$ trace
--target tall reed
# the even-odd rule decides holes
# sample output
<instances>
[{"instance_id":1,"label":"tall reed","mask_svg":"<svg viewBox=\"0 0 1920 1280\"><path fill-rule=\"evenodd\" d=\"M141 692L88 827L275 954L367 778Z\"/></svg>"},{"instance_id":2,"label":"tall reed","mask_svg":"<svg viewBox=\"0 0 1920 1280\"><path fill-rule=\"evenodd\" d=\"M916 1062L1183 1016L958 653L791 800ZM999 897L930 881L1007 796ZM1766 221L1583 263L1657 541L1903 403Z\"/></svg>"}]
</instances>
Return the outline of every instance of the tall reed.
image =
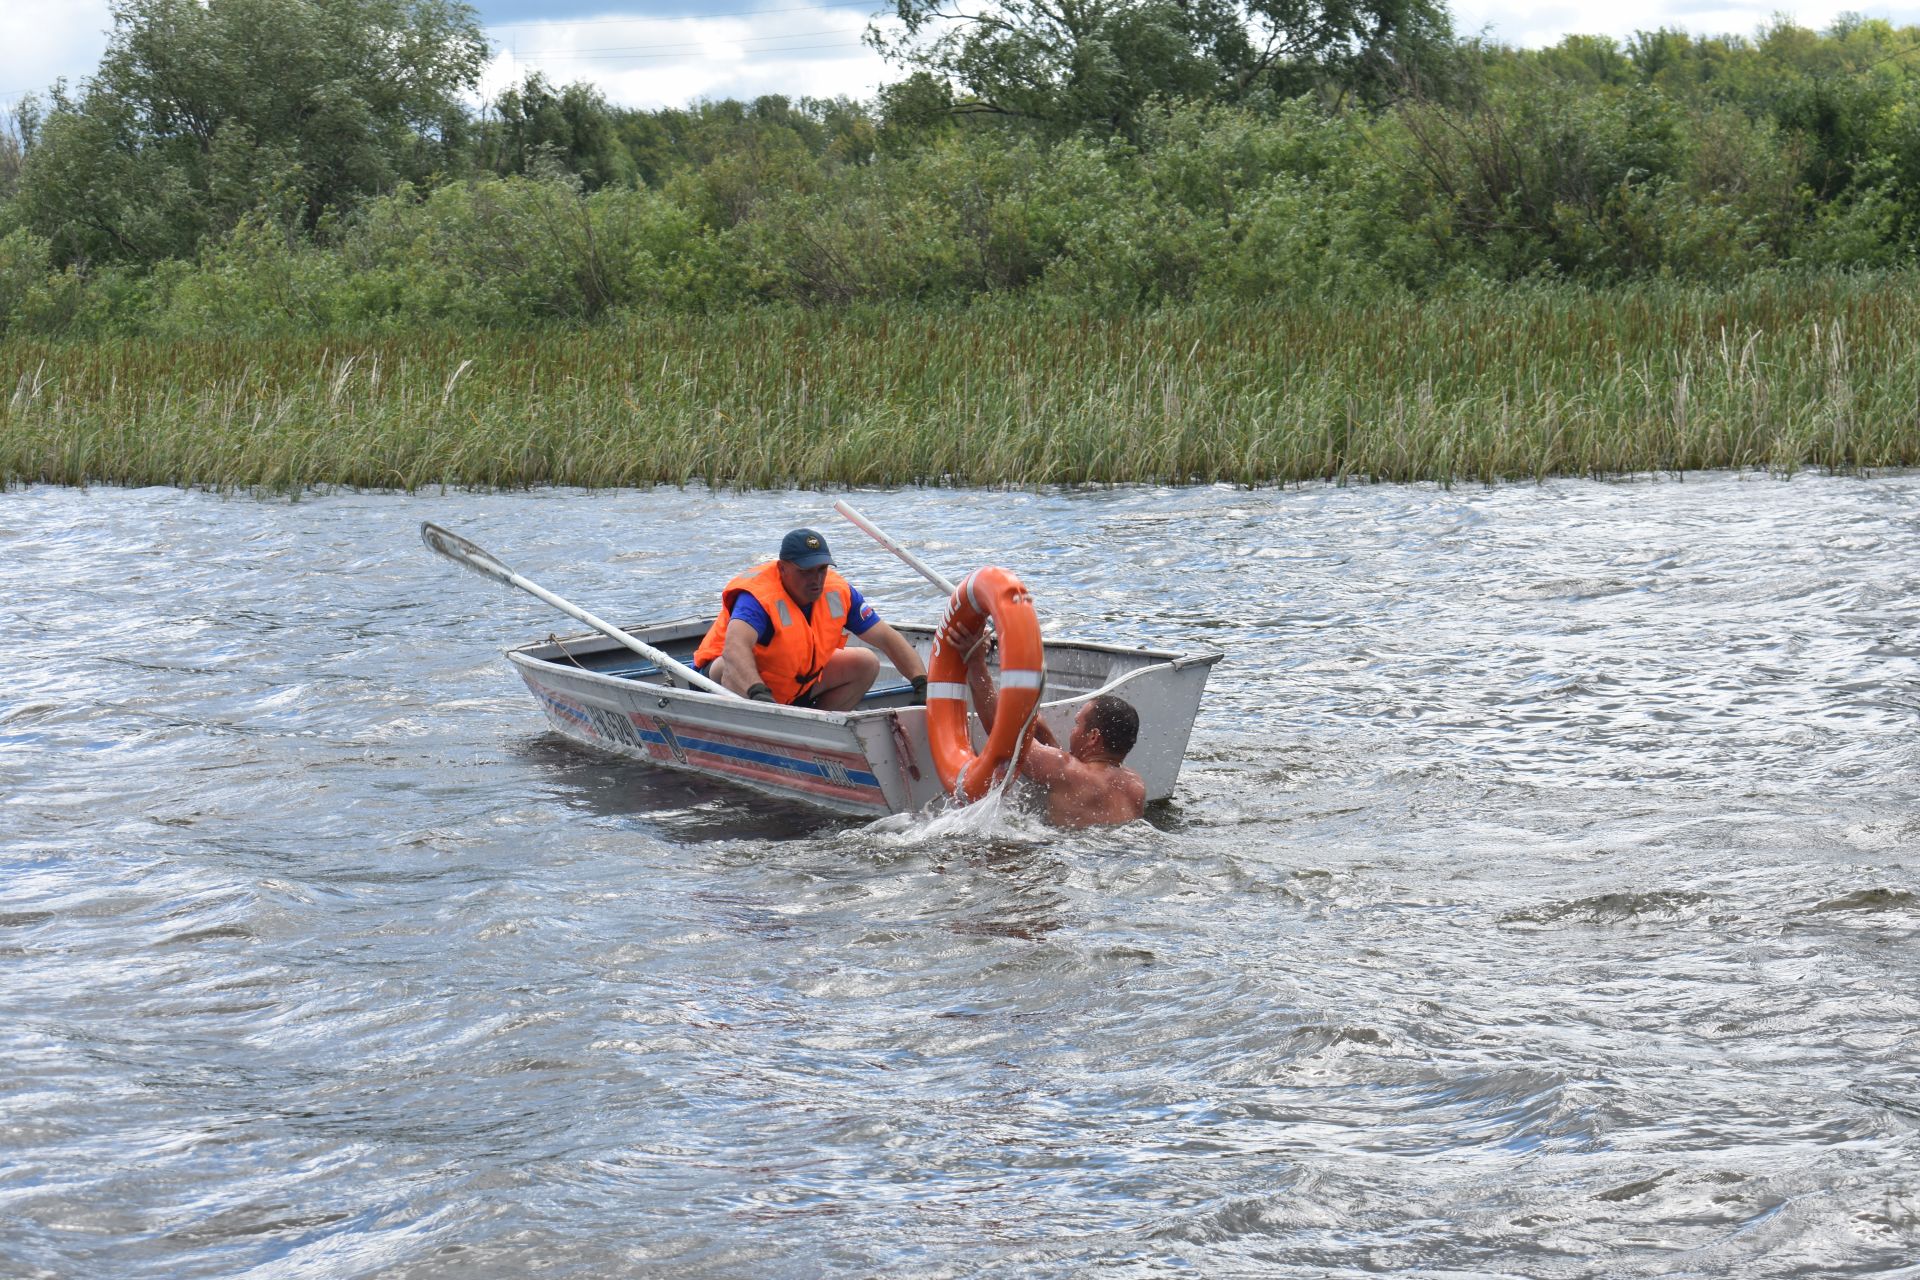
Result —
<instances>
[{"instance_id":1,"label":"tall reed","mask_svg":"<svg viewBox=\"0 0 1920 1280\"><path fill-rule=\"evenodd\" d=\"M0 481L165 484L247 489L707 485L744 488L899 484L1020 485L1137 482L1260 484L1315 479L1467 481L1716 468L1884 469L1920 463L1920 292L1912 275L1753 280L1727 291L1651 286L1602 293L1547 287L1435 300L1295 308L1200 306L1110 317L1011 304L962 309L756 310L539 332L419 332L362 338L131 340L111 344L7 343L0 355Z\"/></svg>"}]
</instances>

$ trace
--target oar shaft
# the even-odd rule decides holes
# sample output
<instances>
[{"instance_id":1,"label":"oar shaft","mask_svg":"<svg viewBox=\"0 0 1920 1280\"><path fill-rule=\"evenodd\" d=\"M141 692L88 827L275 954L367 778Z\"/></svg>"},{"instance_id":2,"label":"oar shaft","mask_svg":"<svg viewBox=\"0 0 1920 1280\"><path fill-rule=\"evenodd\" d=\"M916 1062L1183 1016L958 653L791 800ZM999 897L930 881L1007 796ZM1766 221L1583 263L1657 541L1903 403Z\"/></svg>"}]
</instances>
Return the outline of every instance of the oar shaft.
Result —
<instances>
[{"instance_id":1,"label":"oar shaft","mask_svg":"<svg viewBox=\"0 0 1920 1280\"><path fill-rule=\"evenodd\" d=\"M922 561L843 500L836 500L834 507L836 511L866 533L937 587L943 596L951 597L955 585Z\"/></svg>"},{"instance_id":2,"label":"oar shaft","mask_svg":"<svg viewBox=\"0 0 1920 1280\"><path fill-rule=\"evenodd\" d=\"M923 562L843 500L835 500L835 510L864 531L918 572L937 588L946 598L951 598L956 590L955 585ZM968 654L969 659L991 643L991 626L983 629L980 639Z\"/></svg>"},{"instance_id":3,"label":"oar shaft","mask_svg":"<svg viewBox=\"0 0 1920 1280\"><path fill-rule=\"evenodd\" d=\"M738 697L720 684L660 650L640 641L622 629L571 603L516 573L511 573L508 582L619 642L632 651L653 661L663 669L673 671L694 686L705 691L731 697Z\"/></svg>"},{"instance_id":4,"label":"oar shaft","mask_svg":"<svg viewBox=\"0 0 1920 1280\"><path fill-rule=\"evenodd\" d=\"M740 697L720 684L660 650L638 640L622 629L577 606L513 571L495 557L470 541L430 523L422 524L422 538L429 548L460 565L495 580L522 590L607 636L632 651L655 662L665 672L671 672L697 689L729 697Z\"/></svg>"}]
</instances>

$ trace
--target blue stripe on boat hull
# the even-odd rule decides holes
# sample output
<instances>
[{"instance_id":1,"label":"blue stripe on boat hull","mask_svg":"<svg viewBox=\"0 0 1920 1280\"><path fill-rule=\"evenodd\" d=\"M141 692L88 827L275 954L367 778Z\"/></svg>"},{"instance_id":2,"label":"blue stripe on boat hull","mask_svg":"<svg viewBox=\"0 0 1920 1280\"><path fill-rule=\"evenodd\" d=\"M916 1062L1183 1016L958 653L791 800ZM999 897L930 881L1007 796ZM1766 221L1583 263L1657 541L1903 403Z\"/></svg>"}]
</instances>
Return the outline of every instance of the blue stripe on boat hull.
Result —
<instances>
[{"instance_id":1,"label":"blue stripe on boat hull","mask_svg":"<svg viewBox=\"0 0 1920 1280\"><path fill-rule=\"evenodd\" d=\"M817 761L796 758L776 751L751 748L690 735L686 730L676 729L675 736L682 750L693 750L718 757L777 769L830 783L879 790L879 778L869 770L838 766L841 777ZM581 727L592 738L603 741L606 737L589 714L581 708L537 685L532 685L535 695L549 709ZM672 751L672 745L664 734L635 725L630 717L618 712L607 712L622 719L632 735L641 742Z\"/></svg>"}]
</instances>

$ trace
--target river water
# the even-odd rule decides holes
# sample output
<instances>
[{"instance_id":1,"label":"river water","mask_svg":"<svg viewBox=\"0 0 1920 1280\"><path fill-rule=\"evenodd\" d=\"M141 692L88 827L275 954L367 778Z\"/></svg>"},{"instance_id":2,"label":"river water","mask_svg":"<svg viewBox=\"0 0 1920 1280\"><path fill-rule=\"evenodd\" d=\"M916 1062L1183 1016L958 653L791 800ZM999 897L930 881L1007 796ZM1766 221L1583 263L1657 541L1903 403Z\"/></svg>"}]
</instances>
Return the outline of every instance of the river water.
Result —
<instances>
[{"instance_id":1,"label":"river water","mask_svg":"<svg viewBox=\"0 0 1920 1280\"><path fill-rule=\"evenodd\" d=\"M418 522L446 523L587 608L629 623L706 614L720 582L802 522L827 532L849 577L895 619L933 620L938 601L813 493L327 495L286 502L182 492L25 488L0 503L0 1062L0 1275L11 1277L1920 1276L1920 478L1712 477L1451 490L1417 487L865 493L854 504L949 574L994 561L1022 572L1055 633L1221 650L1175 799L1119 831L1053 834L1027 820L861 824L580 752L549 734L499 649L577 625L426 553Z\"/></svg>"}]
</instances>

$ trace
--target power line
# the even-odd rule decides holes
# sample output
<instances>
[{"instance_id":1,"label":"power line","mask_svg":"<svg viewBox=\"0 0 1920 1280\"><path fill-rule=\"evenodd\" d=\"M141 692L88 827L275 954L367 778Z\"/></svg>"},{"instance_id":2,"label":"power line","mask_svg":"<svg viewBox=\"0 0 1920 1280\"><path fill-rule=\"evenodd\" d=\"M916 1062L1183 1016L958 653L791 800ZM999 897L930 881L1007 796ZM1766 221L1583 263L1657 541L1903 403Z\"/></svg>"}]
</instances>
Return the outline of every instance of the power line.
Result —
<instances>
[{"instance_id":1,"label":"power line","mask_svg":"<svg viewBox=\"0 0 1920 1280\"><path fill-rule=\"evenodd\" d=\"M604 55L594 51L538 55L541 60L556 58L589 59L603 59L609 61L630 61L672 59L685 59L689 56L684 53L653 53ZM753 55L778 54L824 49L849 49L865 47L863 41L843 41L828 43L778 47L741 51ZM531 55L516 54L511 54L517 59L533 60Z\"/></svg>"},{"instance_id":2,"label":"power line","mask_svg":"<svg viewBox=\"0 0 1920 1280\"><path fill-rule=\"evenodd\" d=\"M687 48L703 48L718 44L740 44L793 39L807 39L832 36L846 37L849 33L842 29L785 33L777 35L731 39L720 37L677 43L603 47L591 50L556 47L516 51L519 56L553 53L575 56L590 56Z\"/></svg>"},{"instance_id":3,"label":"power line","mask_svg":"<svg viewBox=\"0 0 1920 1280\"><path fill-rule=\"evenodd\" d=\"M723 13L697 13L681 15L637 15L627 18L530 20L483 24L489 29L532 26L577 26L674 21L701 21L718 18L739 17L759 17L767 14L840 9L884 10L887 6L874 0L824 0L824 3Z\"/></svg>"}]
</instances>

